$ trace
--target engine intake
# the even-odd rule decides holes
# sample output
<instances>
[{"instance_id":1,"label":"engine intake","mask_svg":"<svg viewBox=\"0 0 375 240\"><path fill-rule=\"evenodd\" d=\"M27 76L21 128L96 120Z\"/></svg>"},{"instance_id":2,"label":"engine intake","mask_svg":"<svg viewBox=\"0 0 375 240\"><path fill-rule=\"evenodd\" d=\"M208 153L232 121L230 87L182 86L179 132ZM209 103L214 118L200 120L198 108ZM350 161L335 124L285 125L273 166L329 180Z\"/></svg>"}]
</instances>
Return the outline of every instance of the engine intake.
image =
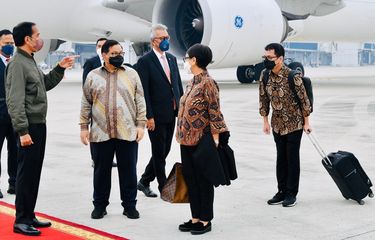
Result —
<instances>
[{"instance_id":1,"label":"engine intake","mask_svg":"<svg viewBox=\"0 0 375 240\"><path fill-rule=\"evenodd\" d=\"M214 54L214 62L212 67L227 67L252 64L260 61L264 50L264 46L271 42L280 42L287 34L288 28L287 24L277 3L273 0L264 0L260 1L252 0L234 0L229 2L225 0L156 0L153 15L153 23L161 23L166 25L171 36L171 51L178 56L183 56L188 48L196 43L201 43L210 46Z\"/></svg>"}]
</instances>

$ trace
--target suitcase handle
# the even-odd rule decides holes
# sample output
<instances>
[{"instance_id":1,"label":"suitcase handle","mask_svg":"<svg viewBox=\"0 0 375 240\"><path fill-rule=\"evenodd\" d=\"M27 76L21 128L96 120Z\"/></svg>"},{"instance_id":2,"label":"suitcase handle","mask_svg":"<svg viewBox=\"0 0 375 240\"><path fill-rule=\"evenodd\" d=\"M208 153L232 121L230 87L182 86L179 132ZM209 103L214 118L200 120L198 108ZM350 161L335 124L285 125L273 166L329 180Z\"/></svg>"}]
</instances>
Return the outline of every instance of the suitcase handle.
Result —
<instances>
[{"instance_id":1,"label":"suitcase handle","mask_svg":"<svg viewBox=\"0 0 375 240\"><path fill-rule=\"evenodd\" d=\"M310 132L311 133L307 133L307 135L313 145L322 158L326 165L332 166L332 163L325 152L324 152L323 148L322 148L317 140L314 135Z\"/></svg>"}]
</instances>

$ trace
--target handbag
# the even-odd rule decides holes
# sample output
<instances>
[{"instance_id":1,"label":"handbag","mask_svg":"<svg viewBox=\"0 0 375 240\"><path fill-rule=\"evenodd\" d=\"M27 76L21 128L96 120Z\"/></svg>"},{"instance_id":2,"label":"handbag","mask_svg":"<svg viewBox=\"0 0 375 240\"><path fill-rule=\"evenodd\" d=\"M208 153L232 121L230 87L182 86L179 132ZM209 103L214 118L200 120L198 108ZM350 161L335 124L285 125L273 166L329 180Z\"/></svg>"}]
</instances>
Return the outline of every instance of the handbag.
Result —
<instances>
[{"instance_id":1,"label":"handbag","mask_svg":"<svg viewBox=\"0 0 375 240\"><path fill-rule=\"evenodd\" d=\"M188 189L184 178L182 172L182 164L177 162L176 162L173 167L170 173L162 190L161 194L161 198L165 201L172 203L187 203L189 202L188 193Z\"/></svg>"}]
</instances>

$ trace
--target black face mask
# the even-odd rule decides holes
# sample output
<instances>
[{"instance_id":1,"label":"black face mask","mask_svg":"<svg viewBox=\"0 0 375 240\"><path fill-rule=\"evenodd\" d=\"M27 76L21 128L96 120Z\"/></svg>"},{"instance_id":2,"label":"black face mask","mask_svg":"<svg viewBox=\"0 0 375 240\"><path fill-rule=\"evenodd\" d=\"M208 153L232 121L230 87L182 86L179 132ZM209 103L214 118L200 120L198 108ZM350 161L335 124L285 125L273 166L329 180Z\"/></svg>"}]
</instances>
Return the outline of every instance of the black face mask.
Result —
<instances>
[{"instance_id":1,"label":"black face mask","mask_svg":"<svg viewBox=\"0 0 375 240\"><path fill-rule=\"evenodd\" d=\"M272 60L265 59L263 63L264 63L264 67L269 70L272 70L276 65L275 61L270 61Z\"/></svg>"},{"instance_id":2,"label":"black face mask","mask_svg":"<svg viewBox=\"0 0 375 240\"><path fill-rule=\"evenodd\" d=\"M122 63L123 65L124 60L123 56L119 55L118 55L114 57L110 57L109 59L109 63L115 67L117 68L121 67Z\"/></svg>"}]
</instances>

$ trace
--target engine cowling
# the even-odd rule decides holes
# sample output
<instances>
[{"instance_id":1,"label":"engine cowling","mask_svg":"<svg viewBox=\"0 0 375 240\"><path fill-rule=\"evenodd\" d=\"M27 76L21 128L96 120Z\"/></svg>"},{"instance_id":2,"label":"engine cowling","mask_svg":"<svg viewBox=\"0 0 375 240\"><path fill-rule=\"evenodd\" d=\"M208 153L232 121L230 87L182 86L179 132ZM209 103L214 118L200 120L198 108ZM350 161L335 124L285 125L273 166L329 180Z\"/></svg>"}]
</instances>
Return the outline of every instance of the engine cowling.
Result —
<instances>
[{"instance_id":1,"label":"engine cowling","mask_svg":"<svg viewBox=\"0 0 375 240\"><path fill-rule=\"evenodd\" d=\"M49 52L51 52L57 50L60 45L65 42L65 41L57 39L44 39L44 44L41 50L37 52L34 56L36 62L38 63L43 62L46 58Z\"/></svg>"},{"instance_id":2,"label":"engine cowling","mask_svg":"<svg viewBox=\"0 0 375 240\"><path fill-rule=\"evenodd\" d=\"M184 55L189 47L196 43L201 43L210 46L213 52L214 56L212 67L232 67L242 65L247 65L259 62L264 51L264 46L271 42L280 42L286 35L287 28L287 23L282 15L280 8L274 0L234 0L229 2L226 0L156 0L153 15L153 23L162 23L168 26L171 37L171 51L180 56Z\"/></svg>"}]
</instances>

